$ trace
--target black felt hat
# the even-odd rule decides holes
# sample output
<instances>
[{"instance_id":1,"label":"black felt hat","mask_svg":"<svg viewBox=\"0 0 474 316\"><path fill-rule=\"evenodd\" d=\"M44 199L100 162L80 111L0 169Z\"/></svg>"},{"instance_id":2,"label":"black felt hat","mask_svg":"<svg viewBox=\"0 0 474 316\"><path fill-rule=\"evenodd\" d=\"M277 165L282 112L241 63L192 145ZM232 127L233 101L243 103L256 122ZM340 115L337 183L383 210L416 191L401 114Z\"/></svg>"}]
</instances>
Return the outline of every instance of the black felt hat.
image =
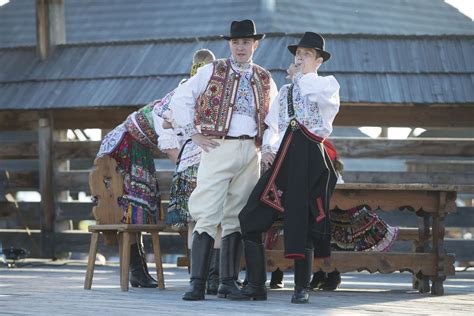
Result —
<instances>
[{"instance_id":1,"label":"black felt hat","mask_svg":"<svg viewBox=\"0 0 474 316\"><path fill-rule=\"evenodd\" d=\"M330 60L331 54L325 50L325 41L323 37L319 34L312 32L305 32L305 33L298 44L288 46L289 50L294 56L298 47L311 48L316 49L321 55L324 61Z\"/></svg>"},{"instance_id":2,"label":"black felt hat","mask_svg":"<svg viewBox=\"0 0 474 316\"><path fill-rule=\"evenodd\" d=\"M230 35L226 36L227 35L222 35L222 39L223 38L227 40L230 40L234 38L253 38L257 40L263 39L265 36L265 34L258 34L256 33L256 29L254 21L252 20L246 19L248 20L237 21L233 21L231 24L230 31Z\"/></svg>"}]
</instances>

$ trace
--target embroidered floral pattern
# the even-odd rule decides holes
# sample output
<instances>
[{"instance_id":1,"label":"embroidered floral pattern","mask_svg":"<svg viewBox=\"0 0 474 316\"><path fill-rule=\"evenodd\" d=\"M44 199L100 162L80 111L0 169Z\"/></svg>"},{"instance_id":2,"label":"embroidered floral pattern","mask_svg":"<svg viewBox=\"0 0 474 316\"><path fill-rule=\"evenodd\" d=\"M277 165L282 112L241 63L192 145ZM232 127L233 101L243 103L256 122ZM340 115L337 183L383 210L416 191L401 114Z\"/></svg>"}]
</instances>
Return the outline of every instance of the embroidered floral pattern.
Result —
<instances>
[{"instance_id":1,"label":"embroidered floral pattern","mask_svg":"<svg viewBox=\"0 0 474 316\"><path fill-rule=\"evenodd\" d=\"M157 181L155 177L155 169L153 155L149 148L136 141L130 133L126 133L118 145L110 154L113 159L117 162L118 168L124 178L124 194L118 198L118 203L121 207L123 212L122 222L129 224L152 224L161 219L159 210L161 204L159 190Z\"/></svg>"},{"instance_id":2,"label":"embroidered floral pattern","mask_svg":"<svg viewBox=\"0 0 474 316\"><path fill-rule=\"evenodd\" d=\"M322 127L322 119L321 115L320 110L316 102L309 102L306 97L301 97L301 92L299 86L295 83L293 94L293 102L295 113L295 118L303 125L309 130L313 130ZM280 93L279 105L280 103L279 110L278 128L280 133L284 134L286 129L287 128L291 118L288 117L287 102L288 91L289 85Z\"/></svg>"},{"instance_id":3,"label":"embroidered floral pattern","mask_svg":"<svg viewBox=\"0 0 474 316\"><path fill-rule=\"evenodd\" d=\"M247 71L241 75L237 94L237 98L234 112L239 114L248 116L253 117L255 116L255 111L254 98L253 91L250 85L250 80L254 72Z\"/></svg>"},{"instance_id":4,"label":"embroidered floral pattern","mask_svg":"<svg viewBox=\"0 0 474 316\"><path fill-rule=\"evenodd\" d=\"M106 135L102 141L101 144L100 148L97 154L97 157L100 157L106 154L108 154L112 152L120 143L126 132L126 128L125 128L124 124L120 124Z\"/></svg>"}]
</instances>

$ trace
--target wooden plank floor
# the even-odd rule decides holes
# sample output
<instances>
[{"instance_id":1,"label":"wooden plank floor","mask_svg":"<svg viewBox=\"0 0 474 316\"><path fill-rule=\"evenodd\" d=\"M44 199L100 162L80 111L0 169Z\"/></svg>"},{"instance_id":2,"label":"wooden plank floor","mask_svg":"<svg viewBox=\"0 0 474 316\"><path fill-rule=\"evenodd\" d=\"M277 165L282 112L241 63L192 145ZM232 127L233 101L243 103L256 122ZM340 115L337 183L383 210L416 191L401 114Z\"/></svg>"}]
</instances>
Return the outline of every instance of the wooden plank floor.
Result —
<instances>
[{"instance_id":1,"label":"wooden plank floor","mask_svg":"<svg viewBox=\"0 0 474 316\"><path fill-rule=\"evenodd\" d=\"M186 268L178 268L174 265L165 265L166 290L130 288L130 292L121 292L119 285L119 270L117 265L97 266L91 291L83 289L86 266L85 262L70 261L53 263L35 260L21 263L18 268L7 269L4 265L0 266L0 315L171 315L232 315L246 313L250 315L329 315L379 315L388 314L411 315L474 315L474 268L464 272L457 272L456 276L449 278L445 284L445 296L438 297L427 294L419 294L411 289L411 275L407 273L397 273L388 275L361 273L344 273L342 287L334 292L311 292L310 304L298 305L289 303L292 292L293 282L292 273L285 273L285 288L281 290L270 290L268 301L258 302L234 302L212 296L206 296L206 301L194 302L181 301L181 296L187 287L188 275Z\"/></svg>"}]
</instances>

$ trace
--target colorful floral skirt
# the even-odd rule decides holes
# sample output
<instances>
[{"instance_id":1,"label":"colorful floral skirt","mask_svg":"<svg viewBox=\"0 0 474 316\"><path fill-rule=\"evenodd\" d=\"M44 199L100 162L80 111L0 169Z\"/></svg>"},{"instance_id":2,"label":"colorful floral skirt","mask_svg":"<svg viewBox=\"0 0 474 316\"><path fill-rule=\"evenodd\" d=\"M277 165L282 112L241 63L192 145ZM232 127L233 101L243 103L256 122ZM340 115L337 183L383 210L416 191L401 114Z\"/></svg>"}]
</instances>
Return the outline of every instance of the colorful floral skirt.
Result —
<instances>
[{"instance_id":1,"label":"colorful floral skirt","mask_svg":"<svg viewBox=\"0 0 474 316\"><path fill-rule=\"evenodd\" d=\"M331 246L332 250L347 251L377 251L379 252L388 251L396 239L398 232L398 227L391 227L366 205L362 205L348 210L334 209L330 211L331 235ZM283 230L283 226L281 222L276 222L265 235L265 247L272 250L277 245L278 239L282 234Z\"/></svg>"},{"instance_id":2,"label":"colorful floral skirt","mask_svg":"<svg viewBox=\"0 0 474 316\"><path fill-rule=\"evenodd\" d=\"M398 234L398 227L393 227L389 225L384 221L378 217L376 213L372 211L370 207L366 205L361 205L348 210L343 210L337 209L331 210L331 221L332 247L334 250L353 251L380 251L378 252L388 251L393 244Z\"/></svg>"},{"instance_id":3,"label":"colorful floral skirt","mask_svg":"<svg viewBox=\"0 0 474 316\"><path fill-rule=\"evenodd\" d=\"M170 225L175 229L179 229L187 227L188 222L193 221L188 208L188 201L191 194L195 188L199 163L186 168L182 171L174 173L170 190L170 199L166 219L166 223Z\"/></svg>"},{"instance_id":4,"label":"colorful floral skirt","mask_svg":"<svg viewBox=\"0 0 474 316\"><path fill-rule=\"evenodd\" d=\"M118 198L118 203L121 207L123 211L122 223L129 224L153 224L159 221L161 201L158 184L155 174L155 168L152 150L147 146L136 141L127 131L120 142L109 155L116 160L119 169L124 179L124 194Z\"/></svg>"}]
</instances>

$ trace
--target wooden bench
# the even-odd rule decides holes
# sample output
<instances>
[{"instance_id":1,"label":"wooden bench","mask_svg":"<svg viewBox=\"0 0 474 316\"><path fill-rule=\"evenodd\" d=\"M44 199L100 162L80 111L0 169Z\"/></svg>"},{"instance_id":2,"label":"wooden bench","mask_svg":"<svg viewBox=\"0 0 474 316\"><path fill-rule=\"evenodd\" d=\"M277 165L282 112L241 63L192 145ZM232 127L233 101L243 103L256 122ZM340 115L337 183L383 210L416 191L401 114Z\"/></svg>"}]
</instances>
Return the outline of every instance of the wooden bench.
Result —
<instances>
[{"instance_id":1,"label":"wooden bench","mask_svg":"<svg viewBox=\"0 0 474 316\"><path fill-rule=\"evenodd\" d=\"M342 273L346 272L366 270L370 272L390 273L397 271L409 271L417 276L418 288L421 293L430 291L429 278L432 282L431 293L437 295L444 295L443 283L447 276L454 275L454 255L445 253L444 244L444 220L447 214L456 211L457 185L402 184L339 184L336 188L331 201L331 208L348 209L357 205L366 204L373 209L379 209L386 211L400 209L407 209L416 213L419 219L417 230L403 228L398 239L416 240L415 252L344 252L334 251L330 259L319 259L314 261L313 267L314 271L321 269L327 273L336 270ZM284 259L283 250L267 250L267 270L272 271L278 267L283 270L293 267L293 260Z\"/></svg>"}]
</instances>

